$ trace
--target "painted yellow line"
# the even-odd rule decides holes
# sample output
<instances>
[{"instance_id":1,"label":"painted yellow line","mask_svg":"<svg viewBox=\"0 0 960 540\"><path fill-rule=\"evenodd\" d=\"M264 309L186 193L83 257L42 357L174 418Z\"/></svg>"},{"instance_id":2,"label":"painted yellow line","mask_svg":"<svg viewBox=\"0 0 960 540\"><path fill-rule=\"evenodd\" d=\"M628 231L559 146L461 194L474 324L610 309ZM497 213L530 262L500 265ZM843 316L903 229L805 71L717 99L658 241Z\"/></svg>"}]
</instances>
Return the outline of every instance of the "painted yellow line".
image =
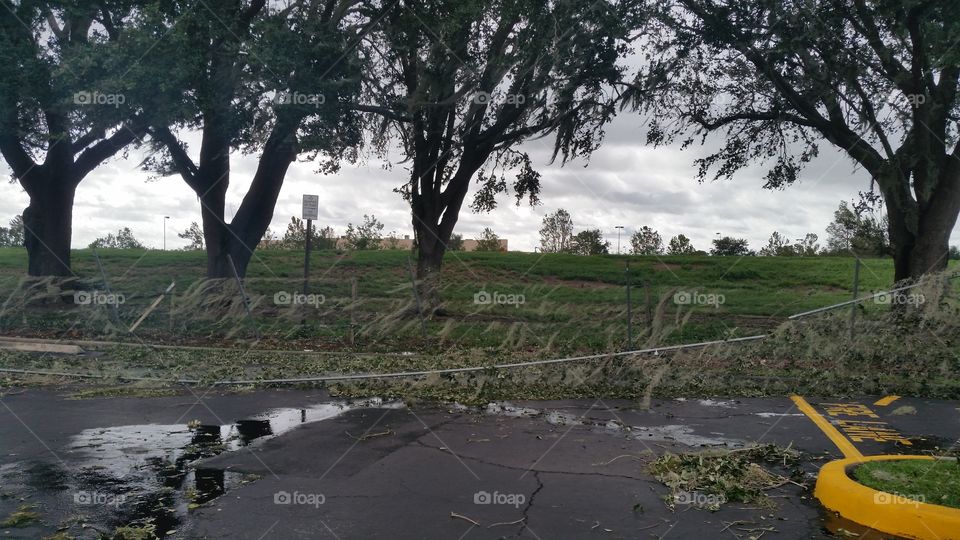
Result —
<instances>
[{"instance_id":1,"label":"painted yellow line","mask_svg":"<svg viewBox=\"0 0 960 540\"><path fill-rule=\"evenodd\" d=\"M805 399L798 395L794 395L790 397L796 405L837 447L843 454L847 458L862 459L863 455L851 442L811 406Z\"/></svg>"},{"instance_id":2,"label":"painted yellow line","mask_svg":"<svg viewBox=\"0 0 960 540\"><path fill-rule=\"evenodd\" d=\"M878 400L873 404L876 406L888 406L893 402L900 398L900 396L894 395L888 395Z\"/></svg>"}]
</instances>

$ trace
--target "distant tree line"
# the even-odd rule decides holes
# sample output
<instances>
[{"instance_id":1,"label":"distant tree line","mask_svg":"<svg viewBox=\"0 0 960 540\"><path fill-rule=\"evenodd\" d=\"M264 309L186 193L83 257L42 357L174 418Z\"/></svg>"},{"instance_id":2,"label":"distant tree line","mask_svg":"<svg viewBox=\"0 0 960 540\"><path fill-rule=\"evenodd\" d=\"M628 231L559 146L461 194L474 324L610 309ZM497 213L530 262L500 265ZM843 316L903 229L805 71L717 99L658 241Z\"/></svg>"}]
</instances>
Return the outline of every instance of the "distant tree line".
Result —
<instances>
[{"instance_id":1,"label":"distant tree line","mask_svg":"<svg viewBox=\"0 0 960 540\"><path fill-rule=\"evenodd\" d=\"M887 217L874 217L868 205L861 204L851 207L845 200L834 213L834 219L827 228L828 236L826 246L820 247L818 234L808 233L801 238L792 239L777 231L773 232L764 247L757 251L751 249L746 239L727 236L713 239L709 254L715 256L761 256L806 257L821 255L837 256L852 255L860 257L883 257L892 255L892 247L889 239ZM604 241L600 229L584 230L574 234L574 221L567 210L559 209L544 217L540 231L540 250L545 253L567 253L585 255L608 254L609 242ZM675 235L665 245L661 233L648 226L642 226L633 233L629 239L630 253L636 255L708 255L705 251L696 249L689 238L682 234ZM960 248L951 245L948 258L960 261Z\"/></svg>"},{"instance_id":2,"label":"distant tree line","mask_svg":"<svg viewBox=\"0 0 960 540\"><path fill-rule=\"evenodd\" d=\"M709 256L758 256L807 257L820 255L835 256L884 257L892 254L886 217L877 217L866 211L864 205L850 205L844 200L834 213L834 219L827 228L828 236L826 246L820 247L818 234L810 233L793 240L776 230L772 233L765 246L757 251L751 249L746 239L727 236L713 239ZM587 229L575 233L573 219L565 209L559 209L543 218L540 231L540 251L544 253L564 253L580 255L609 255L610 242L605 240L600 229ZM706 251L696 249L689 238L683 234L674 235L665 245L661 233L648 226L641 226L629 238L630 253L636 255L708 255ZM383 235L384 224L373 215L364 215L360 224L348 223L342 247L348 250L399 249L400 240L394 231ZM270 250L301 250L305 248L306 228L303 219L292 216L282 237L278 237L269 227L256 248ZM114 233L98 238L88 245L92 248L129 249L145 249L145 245L136 238L129 227L123 227ZM0 247L22 247L24 243L24 229L22 216L16 215L5 228L0 225ZM313 248L319 250L338 248L338 240L333 227L313 228L311 239ZM204 250L204 237L202 227L195 221L177 236L190 242L183 250ZM487 226L476 239L475 251L501 252L499 236ZM446 251L464 251L464 237L459 234L452 234ZM960 260L960 247L951 245L948 254L949 260Z\"/></svg>"},{"instance_id":3,"label":"distant tree line","mask_svg":"<svg viewBox=\"0 0 960 540\"><path fill-rule=\"evenodd\" d=\"M352 251L391 249L400 249L401 239L394 230L384 235L385 225L373 215L364 215L362 222L356 225L348 223L343 238L343 243L338 245L339 238L332 227L313 228L311 234L311 247L317 250L325 250L341 248ZM279 236L268 228L257 247L264 250L304 250L306 241L306 226L304 220L292 215L283 236ZM177 235L191 243L182 249L189 250L204 250L204 237L200 224L193 222L188 229ZM475 251L501 251L499 236L487 226L475 240L477 242ZM447 247L448 251L462 251L464 247L463 235L453 234Z\"/></svg>"},{"instance_id":4,"label":"distant tree line","mask_svg":"<svg viewBox=\"0 0 960 540\"><path fill-rule=\"evenodd\" d=\"M0 226L0 247L24 247L24 229L22 215L16 215L9 223L9 227L4 227Z\"/></svg>"}]
</instances>

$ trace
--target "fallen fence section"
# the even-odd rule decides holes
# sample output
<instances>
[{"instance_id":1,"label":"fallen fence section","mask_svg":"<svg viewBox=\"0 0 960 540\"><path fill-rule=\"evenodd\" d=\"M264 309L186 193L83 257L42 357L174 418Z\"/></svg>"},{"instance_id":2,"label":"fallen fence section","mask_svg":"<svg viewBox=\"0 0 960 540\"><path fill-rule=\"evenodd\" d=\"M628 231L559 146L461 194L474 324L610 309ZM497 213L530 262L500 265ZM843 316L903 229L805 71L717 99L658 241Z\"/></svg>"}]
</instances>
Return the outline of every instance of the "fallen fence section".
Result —
<instances>
[{"instance_id":1,"label":"fallen fence section","mask_svg":"<svg viewBox=\"0 0 960 540\"><path fill-rule=\"evenodd\" d=\"M753 336L644 349L580 356L481 366L402 372L332 375L282 379L222 380L213 382L210 386L244 385L261 384L292 384L316 382L409 377L424 376L434 374L445 374L474 372L497 369L506 369L610 358L644 354L658 354L687 349L701 348L713 345L733 344L766 339L767 334ZM186 385L198 385L202 381L194 379L178 379L174 380L157 378L114 375L104 375L5 368L0 368L0 373L58 376L91 379L116 379L121 380L162 382Z\"/></svg>"},{"instance_id":2,"label":"fallen fence section","mask_svg":"<svg viewBox=\"0 0 960 540\"><path fill-rule=\"evenodd\" d=\"M482 366L385 373L348 374L276 379L219 380L210 384L214 386L268 384L292 384L318 382L413 377L437 374L448 374L474 372L574 362L646 354L658 354L681 350L707 347L712 345L735 344L755 341L767 338L770 334L763 334L738 338L609 353L539 360ZM132 377L116 375L101 375L27 370L0 368L0 372L10 373L44 375L93 379L117 379L122 380L163 382L188 385L200 385L201 381L193 379L181 379L173 380L144 377ZM924 283L918 283L901 287L805 312L788 316L787 320L793 320L918 287ZM160 346L142 344L140 346L163 348L180 348L174 345ZM280 353L309 353L305 351L268 351ZM960 277L960 273L955 273L946 279L950 280ZM96 342L106 344L118 345L120 343ZM199 349L215 349L200 347L187 347ZM122 345L135 345L130 342Z\"/></svg>"},{"instance_id":3,"label":"fallen fence section","mask_svg":"<svg viewBox=\"0 0 960 540\"><path fill-rule=\"evenodd\" d=\"M287 384L365 379L396 378L440 374L474 372L495 369L504 369L553 364L645 354L656 354L686 349L706 347L712 345L738 343L758 340L766 338L767 334L730 339L628 351L581 356L492 365L417 371L374 374L357 374L335 375L282 379L260 379L216 381L212 385Z\"/></svg>"},{"instance_id":4,"label":"fallen fence section","mask_svg":"<svg viewBox=\"0 0 960 540\"><path fill-rule=\"evenodd\" d=\"M199 384L201 381L193 379L168 379L145 377L140 377L119 375L89 374L66 372L35 370L27 370L11 368L0 368L0 373L8 373L30 375L39 375L91 379L112 379L128 381L138 381L161 382L177 384L194 385Z\"/></svg>"},{"instance_id":5,"label":"fallen fence section","mask_svg":"<svg viewBox=\"0 0 960 540\"><path fill-rule=\"evenodd\" d=\"M892 294L916 288L927 283L917 283L885 291L878 292L874 294L828 306L788 316L788 320L793 320L808 316L859 303ZM960 273L955 273L945 278L948 280L952 280L960 277Z\"/></svg>"}]
</instances>

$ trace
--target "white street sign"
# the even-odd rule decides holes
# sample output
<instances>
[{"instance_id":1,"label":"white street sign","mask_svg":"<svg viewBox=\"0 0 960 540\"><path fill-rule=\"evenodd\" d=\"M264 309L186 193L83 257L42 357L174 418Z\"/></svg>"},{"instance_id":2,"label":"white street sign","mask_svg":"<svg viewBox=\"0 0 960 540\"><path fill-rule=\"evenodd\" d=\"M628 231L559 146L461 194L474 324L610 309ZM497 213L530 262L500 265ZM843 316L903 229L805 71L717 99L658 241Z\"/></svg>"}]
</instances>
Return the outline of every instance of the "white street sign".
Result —
<instances>
[{"instance_id":1,"label":"white street sign","mask_svg":"<svg viewBox=\"0 0 960 540\"><path fill-rule=\"evenodd\" d=\"M302 212L302 219L309 220L318 220L319 199L319 195L303 195Z\"/></svg>"}]
</instances>

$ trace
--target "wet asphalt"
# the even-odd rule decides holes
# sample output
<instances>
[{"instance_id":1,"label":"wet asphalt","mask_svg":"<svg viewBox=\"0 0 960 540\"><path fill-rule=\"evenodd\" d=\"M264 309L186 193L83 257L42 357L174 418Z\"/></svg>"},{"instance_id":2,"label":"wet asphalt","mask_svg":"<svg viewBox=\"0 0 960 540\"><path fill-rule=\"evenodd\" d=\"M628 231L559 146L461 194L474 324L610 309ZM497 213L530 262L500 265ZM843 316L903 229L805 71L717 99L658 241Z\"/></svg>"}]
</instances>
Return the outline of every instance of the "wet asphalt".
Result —
<instances>
[{"instance_id":1,"label":"wet asphalt","mask_svg":"<svg viewBox=\"0 0 960 540\"><path fill-rule=\"evenodd\" d=\"M496 403L480 408L438 404L413 405L381 400L345 402L332 399L322 390L269 390L237 394L195 389L174 397L70 399L70 390L0 388L0 521L26 504L40 516L22 527L0 528L4 538L42 538L61 531L75 538L98 538L128 523L152 523L161 535L172 538L486 539L513 538L829 538L833 521L818 505L808 489L789 483L768 492L775 505L770 508L728 503L715 512L681 501L671 507L664 501L670 491L645 470L653 455L771 443L804 452L803 470L812 481L823 462L841 457L837 449L788 398L654 400L646 410L634 402L601 399L565 401ZM902 398L882 407L873 405L877 397L846 400L807 399L826 416L868 412L870 421L885 424L885 439L855 442L864 453L904 453L950 447L960 436L957 402Z\"/></svg>"}]
</instances>

